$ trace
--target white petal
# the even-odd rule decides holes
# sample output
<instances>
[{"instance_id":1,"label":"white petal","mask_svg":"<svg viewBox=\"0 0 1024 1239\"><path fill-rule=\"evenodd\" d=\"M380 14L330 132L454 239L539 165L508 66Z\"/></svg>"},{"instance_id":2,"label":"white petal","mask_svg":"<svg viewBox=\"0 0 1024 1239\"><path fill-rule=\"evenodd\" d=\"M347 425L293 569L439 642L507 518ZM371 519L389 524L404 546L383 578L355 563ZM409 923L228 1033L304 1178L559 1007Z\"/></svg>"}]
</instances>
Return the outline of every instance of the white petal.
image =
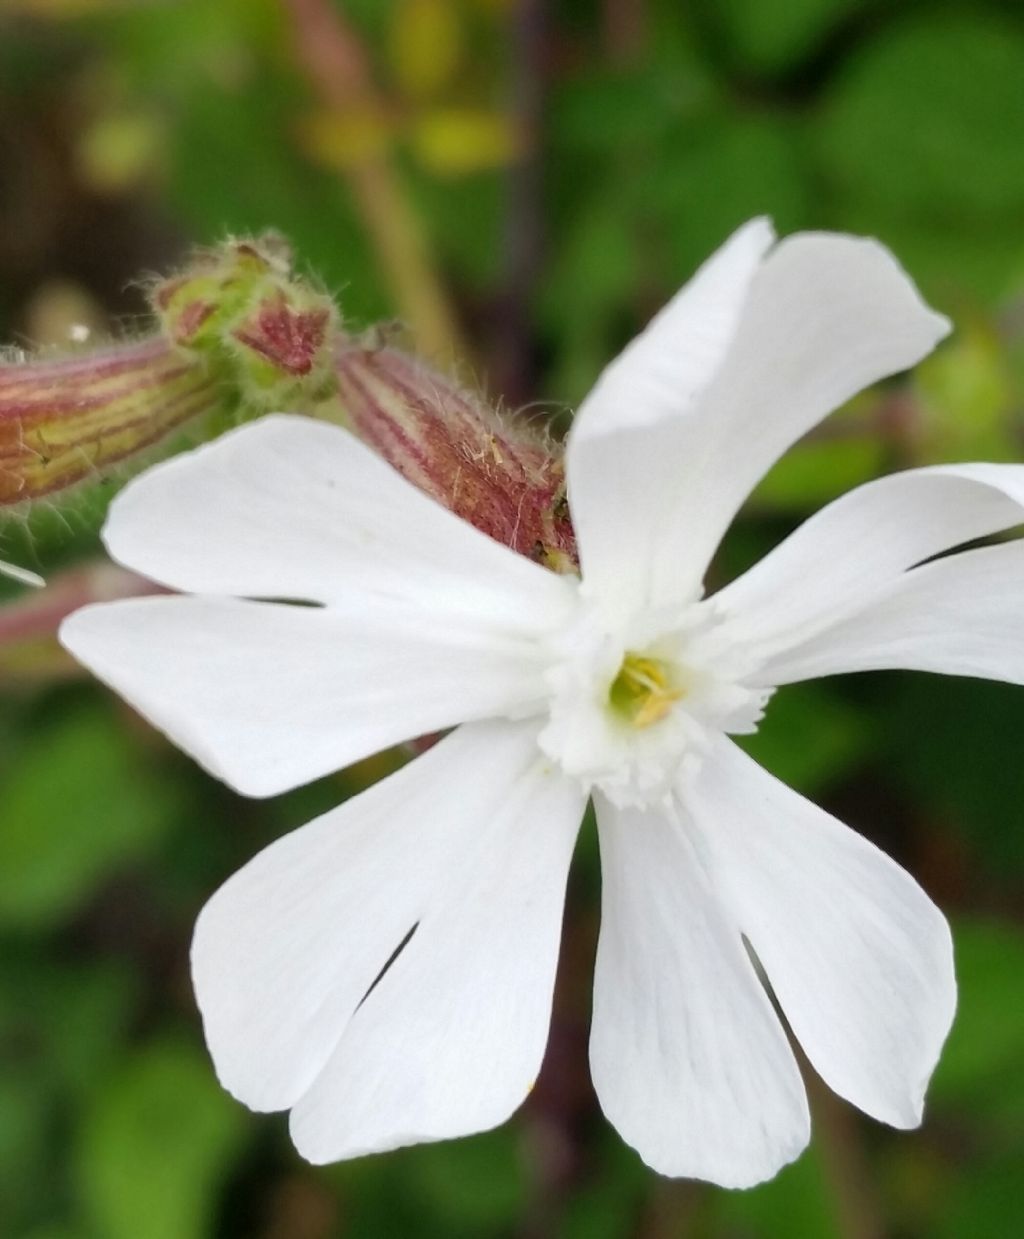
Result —
<instances>
[{"instance_id":1,"label":"white petal","mask_svg":"<svg viewBox=\"0 0 1024 1239\"><path fill-rule=\"evenodd\" d=\"M423 494L348 432L337 427L298 416L268 416L158 466L128 485L112 504L103 537L112 556L121 563L178 591L332 602L372 594L396 601L417 600L424 582L472 610L497 613L558 611L564 600L566 581L500 545Z\"/></svg>"},{"instance_id":2,"label":"white petal","mask_svg":"<svg viewBox=\"0 0 1024 1239\"><path fill-rule=\"evenodd\" d=\"M220 889L199 917L192 952L194 980L210 1049L223 1085L253 1109L294 1107L293 1134L301 1153L318 1163L404 1143L468 1133L499 1123L521 1102L537 1073L546 1041L568 862L583 806L583 796L539 758L534 729L524 724L485 724L461 728L399 773L266 849ZM412 939L378 984L373 983L412 929Z\"/></svg>"},{"instance_id":3,"label":"white petal","mask_svg":"<svg viewBox=\"0 0 1024 1239\"><path fill-rule=\"evenodd\" d=\"M291 1131L298 1150L310 1160L319 1163L425 1140L438 1140L489 1129L504 1121L521 1104L537 1079L547 1040L568 867L586 799L577 786L534 758L535 733L529 733L528 768L514 776L486 761L477 769L475 748L465 780L482 782L482 801L471 823L450 846L443 888L434 892L410 944L354 1016L324 1070L292 1112ZM499 738L487 735L479 744L496 745ZM462 787L458 814L466 816Z\"/></svg>"},{"instance_id":4,"label":"white petal","mask_svg":"<svg viewBox=\"0 0 1024 1239\"><path fill-rule=\"evenodd\" d=\"M585 579L601 594L620 593L642 599L650 588L647 553L660 537L667 497L685 484L688 462L685 455L695 403L715 375L730 346L754 276L775 235L767 220L755 219L739 230L702 266L693 278L605 370L577 412L567 445L567 469L570 501Z\"/></svg>"},{"instance_id":5,"label":"white petal","mask_svg":"<svg viewBox=\"0 0 1024 1239\"><path fill-rule=\"evenodd\" d=\"M272 795L331 772L394 743L474 719L527 712L543 698L543 653L527 614L513 613L505 621L453 611L443 589L431 596L420 583L426 598L420 610L369 596L326 608L224 598L152 597L86 607L62 624L61 641L74 655L212 773L248 796Z\"/></svg>"},{"instance_id":6,"label":"white petal","mask_svg":"<svg viewBox=\"0 0 1024 1239\"><path fill-rule=\"evenodd\" d=\"M861 485L819 511L744 575L715 595L712 605L726 619L723 634L731 644L758 648L765 654L781 651L843 616L862 609L868 599L914 565L968 541L1003 530L1024 521L1024 465L966 464L910 470Z\"/></svg>"},{"instance_id":7,"label":"white petal","mask_svg":"<svg viewBox=\"0 0 1024 1239\"><path fill-rule=\"evenodd\" d=\"M578 448L587 440L618 431L653 425L680 416L715 375L732 343L753 277L776 237L768 219L756 218L737 230L700 268L678 294L658 312L645 329L606 367L578 411L572 430L573 447Z\"/></svg>"},{"instance_id":8,"label":"white petal","mask_svg":"<svg viewBox=\"0 0 1024 1239\"><path fill-rule=\"evenodd\" d=\"M726 917L683 826L659 814L620 810L597 800L603 878L602 922L598 948L590 1055L595 1086L605 1115L651 1167L665 1174L706 1179L730 1187L746 1187L769 1178L801 1152L809 1139L809 1119L803 1085L783 1030L745 952L737 925Z\"/></svg>"},{"instance_id":9,"label":"white petal","mask_svg":"<svg viewBox=\"0 0 1024 1239\"><path fill-rule=\"evenodd\" d=\"M951 938L942 914L907 873L873 845L772 777L724 739L691 788L689 801L731 911L756 952L793 1031L815 1069L833 1090L877 1119L901 1128L920 1123L925 1089L951 1024L956 1000Z\"/></svg>"},{"instance_id":10,"label":"white petal","mask_svg":"<svg viewBox=\"0 0 1024 1239\"><path fill-rule=\"evenodd\" d=\"M869 599L861 609L769 660L758 674L764 682L774 685L850 671L904 669L953 674L1024 684L1024 540L959 553L915 568Z\"/></svg>"},{"instance_id":11,"label":"white petal","mask_svg":"<svg viewBox=\"0 0 1024 1239\"><path fill-rule=\"evenodd\" d=\"M673 416L593 441L602 446L570 455L570 493L583 550L584 575L602 592L624 592L640 605L675 606L694 597L717 542L746 495L784 450L835 408L870 383L915 364L948 332L948 322L929 310L890 253L874 241L838 235L806 233L783 240L758 266L728 288L732 301L722 298L738 321L724 356L703 388L682 391ZM686 338L659 331L649 351L654 356L686 348ZM599 521L590 514L602 501L609 506ZM579 493L587 497L581 520ZM625 381L615 385L625 398ZM643 577L634 561L645 562Z\"/></svg>"}]
</instances>

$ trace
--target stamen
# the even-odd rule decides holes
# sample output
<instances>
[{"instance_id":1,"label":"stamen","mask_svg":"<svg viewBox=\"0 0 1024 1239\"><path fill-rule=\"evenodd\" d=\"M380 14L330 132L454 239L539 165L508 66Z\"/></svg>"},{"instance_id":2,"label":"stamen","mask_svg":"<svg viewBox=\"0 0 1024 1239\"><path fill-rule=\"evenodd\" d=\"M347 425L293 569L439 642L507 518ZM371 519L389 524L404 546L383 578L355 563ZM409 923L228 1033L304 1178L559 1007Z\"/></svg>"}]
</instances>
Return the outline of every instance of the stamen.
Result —
<instances>
[{"instance_id":1,"label":"stamen","mask_svg":"<svg viewBox=\"0 0 1024 1239\"><path fill-rule=\"evenodd\" d=\"M685 690L673 684L670 666L663 661L634 653L627 653L619 672L609 689L609 703L616 712L622 715L635 727L644 728L661 720L669 713L674 703L684 696Z\"/></svg>"}]
</instances>

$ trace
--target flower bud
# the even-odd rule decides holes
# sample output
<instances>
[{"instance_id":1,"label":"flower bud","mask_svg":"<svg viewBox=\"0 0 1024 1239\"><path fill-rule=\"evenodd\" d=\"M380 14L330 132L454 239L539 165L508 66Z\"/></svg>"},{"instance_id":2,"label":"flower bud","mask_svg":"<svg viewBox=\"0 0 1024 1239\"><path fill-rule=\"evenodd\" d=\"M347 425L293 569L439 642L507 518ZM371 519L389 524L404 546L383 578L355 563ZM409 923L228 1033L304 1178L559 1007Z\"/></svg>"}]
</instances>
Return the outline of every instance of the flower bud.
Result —
<instances>
[{"instance_id":1,"label":"flower bud","mask_svg":"<svg viewBox=\"0 0 1024 1239\"><path fill-rule=\"evenodd\" d=\"M216 250L199 253L185 272L153 286L151 301L166 336L185 352L203 360L238 389L243 406L253 410L307 408L334 395L335 381L331 364L332 341L337 327L337 310L329 297L312 289L292 272L290 249L282 239L271 233L254 241L230 241Z\"/></svg>"},{"instance_id":2,"label":"flower bud","mask_svg":"<svg viewBox=\"0 0 1024 1239\"><path fill-rule=\"evenodd\" d=\"M419 361L390 346L374 347L353 341L340 345L335 356L338 388L345 424L416 486L501 543L558 571L575 570L576 548L566 500L563 453L546 432L513 417L502 414Z\"/></svg>"},{"instance_id":3,"label":"flower bud","mask_svg":"<svg viewBox=\"0 0 1024 1239\"><path fill-rule=\"evenodd\" d=\"M0 365L0 507L23 504L59 493L103 475L105 470L132 457L147 455L150 448L187 421L219 408L223 400L213 376L160 339L149 339L63 360L29 360Z\"/></svg>"},{"instance_id":4,"label":"flower bud","mask_svg":"<svg viewBox=\"0 0 1024 1239\"><path fill-rule=\"evenodd\" d=\"M209 414L201 438L235 422L275 409L339 421L385 458L415 485L501 543L558 571L574 571L576 552L566 499L562 449L544 431L493 409L489 404L399 349L351 339L341 329L334 303L294 275L286 243L271 235L252 241L234 241L196 256L184 272L153 285L151 298L163 335L59 361L28 360L0 366L0 508L52 496L105 476L111 466L148 464L152 447L183 423Z\"/></svg>"},{"instance_id":5,"label":"flower bud","mask_svg":"<svg viewBox=\"0 0 1024 1239\"><path fill-rule=\"evenodd\" d=\"M272 235L256 241L234 241L197 257L187 270L153 286L152 297L163 335L61 360L19 359L0 364L0 508L21 505L103 478L113 465L148 462L152 448L182 424L206 414L217 415L222 424L278 407L310 412L334 394L336 383L331 358L338 317L331 301L293 276L287 245Z\"/></svg>"}]
</instances>

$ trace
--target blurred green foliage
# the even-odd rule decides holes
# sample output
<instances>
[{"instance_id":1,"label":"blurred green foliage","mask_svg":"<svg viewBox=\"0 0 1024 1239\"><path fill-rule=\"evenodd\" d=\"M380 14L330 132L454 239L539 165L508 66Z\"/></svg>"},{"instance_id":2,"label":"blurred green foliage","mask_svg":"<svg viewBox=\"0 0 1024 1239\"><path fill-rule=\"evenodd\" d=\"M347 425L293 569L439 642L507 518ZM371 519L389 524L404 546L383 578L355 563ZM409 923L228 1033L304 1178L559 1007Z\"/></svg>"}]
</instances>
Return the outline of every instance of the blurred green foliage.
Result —
<instances>
[{"instance_id":1,"label":"blurred green foliage","mask_svg":"<svg viewBox=\"0 0 1024 1239\"><path fill-rule=\"evenodd\" d=\"M341 0L376 90L328 104L298 50L294 6L274 0L8 0L0 5L0 339L61 342L68 287L101 326L132 324L144 305L133 279L172 265L189 245L274 226L336 294L354 327L406 313L351 175L368 152L387 160L422 229L429 261L468 332L473 371L510 399L571 406L612 353L735 225L754 214L771 213L780 229L841 227L883 237L959 332L909 380L857 400L770 474L719 558L717 577L732 576L823 501L885 469L954 458L1022 459L1024 440L1024 17L1016 0L568 0L535 8L509 0ZM1006 1239L1024 1230L1019 1178L1024 1161L1024 694L1001 686L909 676L872 676L780 692L751 748L765 764L866 832L911 868L955 919L961 1007L920 1133L890 1134L835 1101L817 1102L815 1147L773 1183L741 1195L656 1180L602 1123L586 1079L587 972L592 960L597 898L592 838L585 835L572 892L550 1064L520 1117L491 1135L315 1171L295 1158L280 1118L250 1116L220 1091L207 1060L188 983L187 948L192 918L217 883L270 839L380 775L380 761L273 804L244 804L201 775L97 688L53 683L53 662L9 664L0 725L0 1234L17 1239L327 1239L334 1236L566 1236L570 1239L829 1239ZM100 501L37 520L33 548L43 568L95 552Z\"/></svg>"},{"instance_id":2,"label":"blurred green foliage","mask_svg":"<svg viewBox=\"0 0 1024 1239\"><path fill-rule=\"evenodd\" d=\"M98 880L117 866L130 865L146 855L184 809L185 790L162 772L149 770L140 753L126 738L117 718L81 708L71 710L18 738L4 754L4 828L0 835L0 866L5 878L0 893L0 928L38 929L71 916L92 893Z\"/></svg>"}]
</instances>

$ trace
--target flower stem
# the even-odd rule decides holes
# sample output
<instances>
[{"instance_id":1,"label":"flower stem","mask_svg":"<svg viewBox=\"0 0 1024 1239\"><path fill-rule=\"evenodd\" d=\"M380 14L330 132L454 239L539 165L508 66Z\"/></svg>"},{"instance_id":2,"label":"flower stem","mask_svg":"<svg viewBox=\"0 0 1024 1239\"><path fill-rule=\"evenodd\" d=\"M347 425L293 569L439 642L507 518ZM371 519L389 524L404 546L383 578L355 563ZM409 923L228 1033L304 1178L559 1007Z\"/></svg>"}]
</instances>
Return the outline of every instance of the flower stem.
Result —
<instances>
[{"instance_id":1,"label":"flower stem","mask_svg":"<svg viewBox=\"0 0 1024 1239\"><path fill-rule=\"evenodd\" d=\"M409 202L387 152L371 152L345 170L349 188L371 238L384 273L393 289L401 315L409 322L419 352L443 365L467 355L452 309L437 272L421 222ZM365 52L354 30L337 7L324 0L284 0L292 18L296 52L304 72L326 105L341 113L356 109L375 112L380 106Z\"/></svg>"},{"instance_id":2,"label":"flower stem","mask_svg":"<svg viewBox=\"0 0 1024 1239\"><path fill-rule=\"evenodd\" d=\"M866 1163L857 1127L857 1119L848 1106L831 1092L810 1069L805 1069L804 1075L808 1090L814 1122L815 1137L821 1152L837 1233L841 1239L883 1239L884 1235L881 1208L877 1202L869 1168Z\"/></svg>"}]
</instances>

